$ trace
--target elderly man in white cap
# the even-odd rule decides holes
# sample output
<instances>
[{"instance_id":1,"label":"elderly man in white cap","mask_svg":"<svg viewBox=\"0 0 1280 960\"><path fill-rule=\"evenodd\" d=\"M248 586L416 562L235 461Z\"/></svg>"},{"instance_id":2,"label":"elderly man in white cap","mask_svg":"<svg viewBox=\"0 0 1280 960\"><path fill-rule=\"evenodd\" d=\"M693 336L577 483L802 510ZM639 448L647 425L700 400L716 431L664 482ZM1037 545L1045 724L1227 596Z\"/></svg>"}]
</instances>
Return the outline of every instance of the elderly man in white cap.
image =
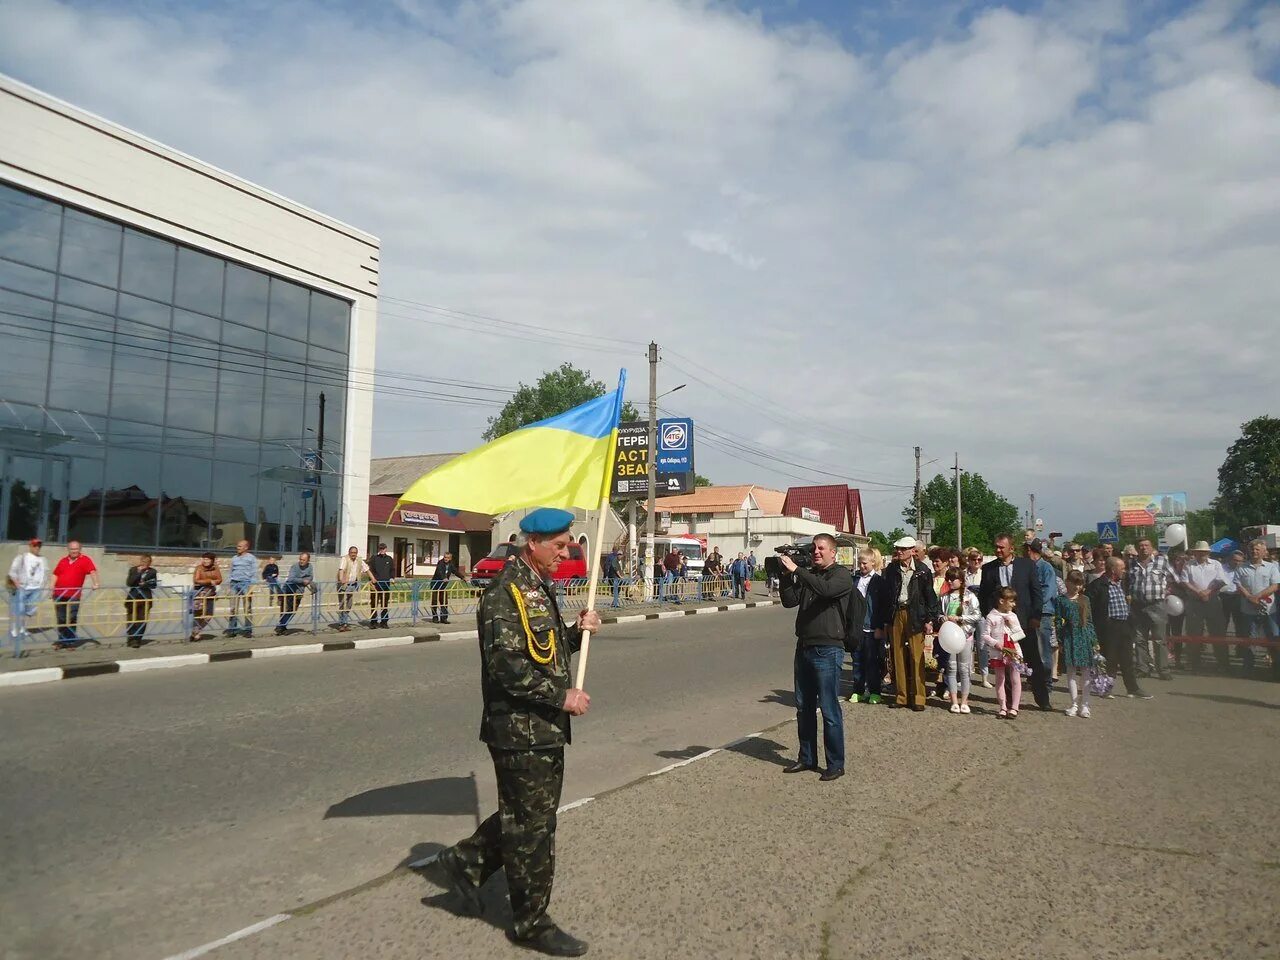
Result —
<instances>
[{"instance_id":1,"label":"elderly man in white cap","mask_svg":"<svg viewBox=\"0 0 1280 960\"><path fill-rule=\"evenodd\" d=\"M1223 609L1219 594L1229 579L1220 562L1211 556L1211 548L1205 540L1196 543L1190 552L1190 559L1179 575L1185 607L1184 631L1186 636L1201 636L1222 637L1225 632ZM1191 643L1188 647L1190 669L1200 668L1203 644ZM1228 651L1226 645L1216 644L1213 649L1219 669L1225 672L1228 662ZM1182 662L1180 647L1177 659Z\"/></svg>"},{"instance_id":2,"label":"elderly man in white cap","mask_svg":"<svg viewBox=\"0 0 1280 960\"><path fill-rule=\"evenodd\" d=\"M895 698L890 707L909 707L915 711L925 711L924 656L924 631L940 614L940 605L934 589L932 570L916 557L917 540L906 536L893 544L893 562L887 565L881 575L879 602L873 605L873 623L876 639L889 639L893 668Z\"/></svg>"}]
</instances>

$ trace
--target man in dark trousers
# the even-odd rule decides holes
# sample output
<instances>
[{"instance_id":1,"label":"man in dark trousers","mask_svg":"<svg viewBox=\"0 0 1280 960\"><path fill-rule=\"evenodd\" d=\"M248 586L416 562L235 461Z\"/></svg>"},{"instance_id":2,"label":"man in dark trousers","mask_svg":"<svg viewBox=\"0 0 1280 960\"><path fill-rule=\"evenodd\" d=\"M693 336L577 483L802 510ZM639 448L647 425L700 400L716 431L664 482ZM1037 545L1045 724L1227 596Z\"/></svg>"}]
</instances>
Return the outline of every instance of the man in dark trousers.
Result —
<instances>
[{"instance_id":1,"label":"man in dark trousers","mask_svg":"<svg viewBox=\"0 0 1280 960\"><path fill-rule=\"evenodd\" d=\"M1049 697L1050 683L1048 668L1043 660L1037 640L1043 602L1042 588L1036 574L1035 562L1027 558L1015 557L1011 536L1003 534L995 538L996 559L984 565L978 592L980 610L984 617L994 608L999 590L1007 585L1017 593L1015 611L1025 636L1020 643L1024 658L1032 672L1030 684L1035 701L1042 711L1052 710Z\"/></svg>"},{"instance_id":2,"label":"man in dark trousers","mask_svg":"<svg viewBox=\"0 0 1280 960\"><path fill-rule=\"evenodd\" d=\"M826 769L820 777L821 781L832 781L844 775L844 736L839 691L846 633L846 609L854 583L848 570L836 563L836 542L829 534L819 534L813 539L814 555L811 569L800 568L787 554L780 554L782 605L788 608L798 608L795 630L797 641L793 665L799 747L798 760L784 769L785 774L817 770L817 731L816 712L820 710L823 720ZM745 557L737 559L745 568Z\"/></svg>"},{"instance_id":3,"label":"man in dark trousers","mask_svg":"<svg viewBox=\"0 0 1280 960\"><path fill-rule=\"evenodd\" d=\"M394 578L394 558L387 553L388 549L386 543L379 543L376 555L369 559L368 564L372 580L371 597L370 628L389 629L389 599L391 583Z\"/></svg>"},{"instance_id":4,"label":"man in dark trousers","mask_svg":"<svg viewBox=\"0 0 1280 960\"><path fill-rule=\"evenodd\" d=\"M580 648L583 630L598 631L601 622L595 611L580 610L573 625L564 623L552 579L555 569L569 557L573 513L544 507L527 514L519 525L528 537L515 561L506 566L482 596L477 616L481 662L482 719L480 737L489 746L497 781L498 811L483 822L472 836L441 852L433 866L437 877L476 915L483 911L480 888L499 869L505 870L513 926L506 936L518 946L555 956L582 956L588 946L559 928L547 914L554 878L556 817L563 782L565 746L571 742L570 716L584 716L591 702L584 690L572 686L570 656Z\"/></svg>"},{"instance_id":5,"label":"man in dark trousers","mask_svg":"<svg viewBox=\"0 0 1280 960\"><path fill-rule=\"evenodd\" d=\"M454 562L451 552L446 552L438 563L431 579L431 606L432 622L445 624L449 623L449 613L447 592L448 582L452 577L462 579Z\"/></svg>"},{"instance_id":6,"label":"man in dark trousers","mask_svg":"<svg viewBox=\"0 0 1280 960\"><path fill-rule=\"evenodd\" d=\"M1153 697L1138 686L1135 674L1133 650L1134 629L1131 618L1131 609L1125 590L1126 562L1116 556L1106 560L1106 574L1094 580L1086 591L1093 620L1108 670L1113 676L1118 672L1123 678L1127 695L1131 698L1149 700Z\"/></svg>"}]
</instances>

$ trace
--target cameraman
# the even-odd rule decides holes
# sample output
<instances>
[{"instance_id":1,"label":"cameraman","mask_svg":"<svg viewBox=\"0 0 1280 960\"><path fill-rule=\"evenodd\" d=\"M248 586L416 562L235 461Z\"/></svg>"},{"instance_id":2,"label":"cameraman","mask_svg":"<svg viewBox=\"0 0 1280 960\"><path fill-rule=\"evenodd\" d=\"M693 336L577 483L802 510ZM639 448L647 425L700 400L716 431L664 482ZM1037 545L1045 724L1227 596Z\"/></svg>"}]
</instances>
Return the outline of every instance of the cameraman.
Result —
<instances>
[{"instance_id":1,"label":"cameraman","mask_svg":"<svg viewBox=\"0 0 1280 960\"><path fill-rule=\"evenodd\" d=\"M812 568L804 569L785 553L778 557L782 569L781 596L783 607L799 607L796 623L797 644L794 661L794 684L799 744L799 760L783 769L787 773L816 770L817 732L815 708L822 712L826 770L819 779L823 781L835 780L844 774L844 742L839 690L846 632L845 609L853 584L850 571L836 564L836 540L827 533L814 537Z\"/></svg>"}]
</instances>

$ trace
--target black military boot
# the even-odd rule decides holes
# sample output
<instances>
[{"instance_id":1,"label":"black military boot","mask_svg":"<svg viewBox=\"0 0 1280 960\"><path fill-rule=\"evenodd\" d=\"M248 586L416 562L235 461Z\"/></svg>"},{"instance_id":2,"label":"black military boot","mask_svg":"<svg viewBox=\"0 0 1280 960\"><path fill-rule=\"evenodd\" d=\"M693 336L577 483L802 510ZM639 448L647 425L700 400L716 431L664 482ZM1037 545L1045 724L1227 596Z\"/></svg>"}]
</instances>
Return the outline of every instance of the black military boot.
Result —
<instances>
[{"instance_id":1,"label":"black military boot","mask_svg":"<svg viewBox=\"0 0 1280 960\"><path fill-rule=\"evenodd\" d=\"M526 937L518 937L511 931L507 931L507 938L517 946L554 956L565 957L577 957L586 954L588 949L586 942L579 940L552 923L547 926L541 927L531 933Z\"/></svg>"}]
</instances>

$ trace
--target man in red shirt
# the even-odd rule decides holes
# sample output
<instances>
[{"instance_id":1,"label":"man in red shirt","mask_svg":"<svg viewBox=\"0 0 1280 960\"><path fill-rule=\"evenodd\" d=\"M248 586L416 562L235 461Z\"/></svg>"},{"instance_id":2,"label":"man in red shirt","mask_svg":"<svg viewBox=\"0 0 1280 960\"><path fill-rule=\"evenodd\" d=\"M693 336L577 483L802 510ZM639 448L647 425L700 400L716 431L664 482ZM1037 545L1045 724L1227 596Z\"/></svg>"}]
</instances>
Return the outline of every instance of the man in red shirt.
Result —
<instances>
[{"instance_id":1,"label":"man in red shirt","mask_svg":"<svg viewBox=\"0 0 1280 960\"><path fill-rule=\"evenodd\" d=\"M676 603L680 603L680 586L677 582L681 563L682 555L673 548L665 557L663 562L664 572L664 590L668 591L664 599L668 599Z\"/></svg>"},{"instance_id":2,"label":"man in red shirt","mask_svg":"<svg viewBox=\"0 0 1280 960\"><path fill-rule=\"evenodd\" d=\"M85 580L90 579L95 590L100 586L96 566L90 557L83 554L80 542L71 540L67 546L68 553L56 565L53 572L54 581L52 591L58 627L58 640L53 645L54 649L73 649L83 642L77 637L78 613Z\"/></svg>"}]
</instances>

